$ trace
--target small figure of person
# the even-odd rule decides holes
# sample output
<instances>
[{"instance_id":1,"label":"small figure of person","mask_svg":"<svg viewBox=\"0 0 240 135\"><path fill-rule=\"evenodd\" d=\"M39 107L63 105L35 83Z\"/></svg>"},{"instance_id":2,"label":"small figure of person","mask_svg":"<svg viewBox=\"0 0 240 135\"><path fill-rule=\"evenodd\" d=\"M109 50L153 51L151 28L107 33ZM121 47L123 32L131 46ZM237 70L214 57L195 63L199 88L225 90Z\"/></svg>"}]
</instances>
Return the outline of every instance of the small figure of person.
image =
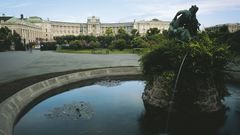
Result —
<instances>
[{"instance_id":1,"label":"small figure of person","mask_svg":"<svg viewBox=\"0 0 240 135\"><path fill-rule=\"evenodd\" d=\"M29 45L29 50L31 54L32 52L32 47L33 47L31 43Z\"/></svg>"},{"instance_id":2,"label":"small figure of person","mask_svg":"<svg viewBox=\"0 0 240 135\"><path fill-rule=\"evenodd\" d=\"M25 46L26 51L30 50L29 49L29 45L27 43Z\"/></svg>"}]
</instances>

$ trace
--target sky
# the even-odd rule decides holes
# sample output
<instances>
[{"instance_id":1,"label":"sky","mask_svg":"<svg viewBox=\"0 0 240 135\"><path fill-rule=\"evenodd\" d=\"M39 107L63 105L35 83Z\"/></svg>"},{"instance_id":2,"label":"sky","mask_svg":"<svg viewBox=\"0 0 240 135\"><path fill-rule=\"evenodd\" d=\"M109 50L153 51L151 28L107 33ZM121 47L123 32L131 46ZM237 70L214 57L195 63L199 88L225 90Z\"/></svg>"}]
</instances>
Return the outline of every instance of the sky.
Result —
<instances>
[{"instance_id":1,"label":"sky","mask_svg":"<svg viewBox=\"0 0 240 135\"><path fill-rule=\"evenodd\" d=\"M171 21L175 15L179 10L189 9L192 5L196 5L199 7L199 11L197 13L197 17L200 23L202 28L219 24L228 23L233 23L240 22L240 0L0 0L0 15L4 14L7 16L11 16L20 17L20 14L24 14L25 17L34 16L38 16L44 19L48 18L52 21L77 22L81 22L83 23L87 21L87 17L94 16L100 17L101 22L132 22L135 18L136 21L145 20L150 20L154 18L165 21Z\"/></svg>"}]
</instances>

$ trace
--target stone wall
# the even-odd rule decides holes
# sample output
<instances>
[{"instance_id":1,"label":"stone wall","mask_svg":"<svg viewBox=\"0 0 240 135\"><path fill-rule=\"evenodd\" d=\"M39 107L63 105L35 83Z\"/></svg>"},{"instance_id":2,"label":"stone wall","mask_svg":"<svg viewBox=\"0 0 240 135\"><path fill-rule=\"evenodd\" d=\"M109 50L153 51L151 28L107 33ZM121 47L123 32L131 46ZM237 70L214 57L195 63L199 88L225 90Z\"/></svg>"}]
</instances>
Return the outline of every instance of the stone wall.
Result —
<instances>
[{"instance_id":1,"label":"stone wall","mask_svg":"<svg viewBox=\"0 0 240 135\"><path fill-rule=\"evenodd\" d=\"M170 103L174 103L173 106L173 110L178 111L187 111L193 113L197 112L206 113L210 113L219 111L223 109L224 107L221 101L222 97L222 93L219 93L219 91L215 85L211 78L201 79L197 79L192 82L189 82L189 80L183 80L179 83L180 89L178 86L173 98L173 88L169 87L168 88L164 85L166 85L166 81L160 76L153 80L153 83L147 83L147 87L145 87L143 95L142 95L145 107L147 111L155 110L156 111L168 111L168 110ZM192 83L191 85L188 83ZM173 84L168 84L171 85Z\"/></svg>"},{"instance_id":2,"label":"stone wall","mask_svg":"<svg viewBox=\"0 0 240 135\"><path fill-rule=\"evenodd\" d=\"M226 68L227 71L226 71L228 75L227 78L228 81L233 82L240 83L240 57L236 57L238 58L235 58L233 62L229 63Z\"/></svg>"},{"instance_id":3,"label":"stone wall","mask_svg":"<svg viewBox=\"0 0 240 135\"><path fill-rule=\"evenodd\" d=\"M159 77L155 79L152 84L147 84L144 90L144 92L142 96L142 98L144 102L145 107L148 111L148 107L151 111L152 109L150 108L157 109L164 109L168 108L169 104L169 98L168 94L167 89L164 88L163 83L164 79L163 81L162 77Z\"/></svg>"},{"instance_id":4,"label":"stone wall","mask_svg":"<svg viewBox=\"0 0 240 135\"><path fill-rule=\"evenodd\" d=\"M42 95L55 89L56 88L72 83L76 82L83 81L100 78L105 77L130 76L141 75L141 71L140 67L120 67L118 68L111 68L99 69L87 71L78 72L70 74L64 75L46 80L32 85L18 92L12 96L10 97L0 104L0 135L12 135L13 133L13 128L16 120L19 115L20 115L21 111L25 109L29 104Z\"/></svg>"}]
</instances>

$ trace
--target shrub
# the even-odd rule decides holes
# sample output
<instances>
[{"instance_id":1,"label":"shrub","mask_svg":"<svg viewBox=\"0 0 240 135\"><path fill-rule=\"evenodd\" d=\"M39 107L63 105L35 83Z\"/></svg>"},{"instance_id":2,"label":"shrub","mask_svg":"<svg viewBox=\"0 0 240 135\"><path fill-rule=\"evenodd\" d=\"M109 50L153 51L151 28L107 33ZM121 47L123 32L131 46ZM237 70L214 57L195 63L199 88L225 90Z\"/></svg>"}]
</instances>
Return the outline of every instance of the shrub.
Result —
<instances>
[{"instance_id":1,"label":"shrub","mask_svg":"<svg viewBox=\"0 0 240 135\"><path fill-rule=\"evenodd\" d=\"M56 50L57 48L56 42L42 42L40 48L41 51L48 50Z\"/></svg>"},{"instance_id":2,"label":"shrub","mask_svg":"<svg viewBox=\"0 0 240 135\"><path fill-rule=\"evenodd\" d=\"M112 45L115 49L119 49L120 51L124 50L127 45L125 40L123 39L117 39L118 40L114 40L112 43Z\"/></svg>"},{"instance_id":3,"label":"shrub","mask_svg":"<svg viewBox=\"0 0 240 135\"><path fill-rule=\"evenodd\" d=\"M7 27L1 27L0 30L0 51L10 50L10 46L12 45L13 40L13 36L11 30Z\"/></svg>"},{"instance_id":4,"label":"shrub","mask_svg":"<svg viewBox=\"0 0 240 135\"><path fill-rule=\"evenodd\" d=\"M225 91L225 87L223 82L224 80L224 69L226 65L229 60L229 54L228 46L224 44L217 44L210 39L207 34L201 33L203 34L199 34L199 38L192 41L188 43L184 43L174 40L167 40L158 46L160 47L147 54L141 58L141 64L143 69L143 73L149 83L151 83L157 76L161 76L167 72L172 72L176 75L179 69L179 67L185 54L188 53L187 57L183 66L183 71L182 69L181 76L182 83L185 87L184 83L189 83L188 86L191 87L195 83L199 81L208 79L214 82L217 88L219 88L219 93L223 93Z\"/></svg>"},{"instance_id":5,"label":"shrub","mask_svg":"<svg viewBox=\"0 0 240 135\"><path fill-rule=\"evenodd\" d=\"M240 41L240 30L236 32L231 34L230 35L226 42L228 42L226 43L230 45L231 52L232 51L237 54L240 55L240 43L239 45ZM226 41L226 38L225 39Z\"/></svg>"},{"instance_id":6,"label":"shrub","mask_svg":"<svg viewBox=\"0 0 240 135\"><path fill-rule=\"evenodd\" d=\"M131 47L134 48L144 48L148 47L148 46L147 42L140 37L136 37L132 39L134 40L131 41Z\"/></svg>"},{"instance_id":7,"label":"shrub","mask_svg":"<svg viewBox=\"0 0 240 135\"><path fill-rule=\"evenodd\" d=\"M96 48L100 48L101 46L101 44L97 41L91 41L89 44L89 45L92 49Z\"/></svg>"}]
</instances>

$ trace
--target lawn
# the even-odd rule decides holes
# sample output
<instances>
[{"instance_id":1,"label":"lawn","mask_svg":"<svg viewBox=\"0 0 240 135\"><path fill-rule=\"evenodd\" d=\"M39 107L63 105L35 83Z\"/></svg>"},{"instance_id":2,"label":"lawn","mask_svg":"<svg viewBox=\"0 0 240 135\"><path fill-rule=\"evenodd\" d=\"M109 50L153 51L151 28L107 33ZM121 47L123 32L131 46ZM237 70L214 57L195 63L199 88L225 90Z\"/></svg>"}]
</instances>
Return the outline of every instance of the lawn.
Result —
<instances>
[{"instance_id":1,"label":"lawn","mask_svg":"<svg viewBox=\"0 0 240 135\"><path fill-rule=\"evenodd\" d=\"M91 49L75 50L60 49L56 51L58 52L63 53L72 53L87 54L142 54L147 52L150 50L147 48L136 48L134 49L125 49L121 51L117 49L110 50L108 49L93 49L95 50Z\"/></svg>"}]
</instances>

